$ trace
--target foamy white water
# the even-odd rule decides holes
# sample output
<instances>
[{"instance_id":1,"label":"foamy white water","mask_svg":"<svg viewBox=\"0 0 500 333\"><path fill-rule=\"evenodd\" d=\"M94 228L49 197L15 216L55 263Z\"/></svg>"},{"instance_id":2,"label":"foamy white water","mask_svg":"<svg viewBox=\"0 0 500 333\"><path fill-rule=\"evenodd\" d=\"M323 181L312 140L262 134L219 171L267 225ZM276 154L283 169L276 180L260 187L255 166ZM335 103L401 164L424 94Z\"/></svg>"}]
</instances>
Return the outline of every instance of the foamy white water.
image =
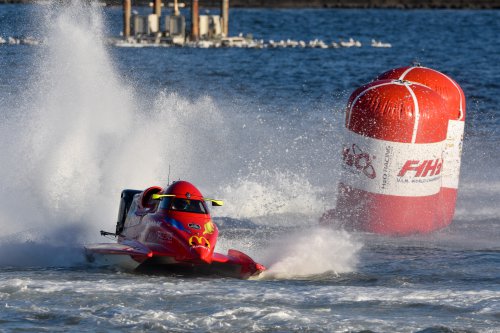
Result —
<instances>
[{"instance_id":1,"label":"foamy white water","mask_svg":"<svg viewBox=\"0 0 500 333\"><path fill-rule=\"evenodd\" d=\"M68 276L71 281L49 274L44 277L30 273L28 277L0 280L0 295L5 303L2 312L18 319L22 310L33 318L45 318L47 329L56 329L56 325L63 325L67 328L86 326L107 330L112 328L133 329L144 329L156 331L175 330L185 331L202 330L229 332L242 328L253 331L269 330L285 327L318 331L343 331L347 329L358 331L368 326L373 331L418 331L424 327L433 327L437 321L442 325L452 327L462 324L467 320L460 315L465 311L472 311L485 317L498 311L499 291L459 292L452 290L440 291L424 288L408 288L353 286L325 286L317 282L297 286L293 292L288 288L270 288L270 282L246 281L232 281L233 290L228 294L227 281L177 278L169 281L162 278L150 278L146 280L138 276L118 274L111 276L95 273L91 278L78 276L76 272ZM370 304L377 304L379 309L390 309L400 314L389 318L382 318L371 310ZM474 330L480 327L481 322L472 320L463 327ZM438 319L434 314L437 309L444 309L447 315ZM124 295L135 302L115 302ZM487 329L483 327L482 332L499 332L496 328ZM354 310L360 319L349 320ZM423 310L412 315L413 308L419 308ZM100 283L96 284L94 278L101 278ZM30 302L38 305L28 307Z\"/></svg>"},{"instance_id":2,"label":"foamy white water","mask_svg":"<svg viewBox=\"0 0 500 333\"><path fill-rule=\"evenodd\" d=\"M325 273L337 274L354 272L358 263L358 254L361 247L361 243L346 232L317 227L309 227L309 228L285 234L276 241L270 248L266 249L268 266L268 270L262 274L262 278L278 278L282 279L299 278L304 278Z\"/></svg>"}]
</instances>

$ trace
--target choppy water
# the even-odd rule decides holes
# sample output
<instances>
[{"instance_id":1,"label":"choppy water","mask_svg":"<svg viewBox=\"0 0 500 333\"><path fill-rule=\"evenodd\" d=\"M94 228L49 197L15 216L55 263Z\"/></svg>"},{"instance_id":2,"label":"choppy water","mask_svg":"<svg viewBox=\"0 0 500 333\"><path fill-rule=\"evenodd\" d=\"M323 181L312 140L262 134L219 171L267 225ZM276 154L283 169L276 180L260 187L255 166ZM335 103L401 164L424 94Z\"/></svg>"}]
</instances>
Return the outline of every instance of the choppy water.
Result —
<instances>
[{"instance_id":1,"label":"choppy water","mask_svg":"<svg viewBox=\"0 0 500 333\"><path fill-rule=\"evenodd\" d=\"M321 39L328 42L353 37L365 44L359 49L220 49L156 48L128 49L105 46L106 36L117 35L121 26L120 8L82 8L77 4L69 7L0 5L0 36L33 37L44 42L38 46L0 44L0 177L0 331L171 331L374 332L500 332L500 177L498 173L500 82L499 44L500 11L305 10L231 9L230 32L252 33L256 39ZM335 202L343 111L348 96L355 88L391 68L406 65L415 60L449 74L462 86L467 98L467 122L457 214L451 226L432 235L396 238L316 228L319 216ZM237 247L271 268L261 279L247 280L174 276L145 276L88 267L83 260L81 244L99 240L98 229L113 230L120 189L165 184L168 179L187 179L198 185L205 195L224 199L227 205L212 212L221 229L218 252ZM371 38L393 43L389 50L368 47Z\"/></svg>"}]
</instances>

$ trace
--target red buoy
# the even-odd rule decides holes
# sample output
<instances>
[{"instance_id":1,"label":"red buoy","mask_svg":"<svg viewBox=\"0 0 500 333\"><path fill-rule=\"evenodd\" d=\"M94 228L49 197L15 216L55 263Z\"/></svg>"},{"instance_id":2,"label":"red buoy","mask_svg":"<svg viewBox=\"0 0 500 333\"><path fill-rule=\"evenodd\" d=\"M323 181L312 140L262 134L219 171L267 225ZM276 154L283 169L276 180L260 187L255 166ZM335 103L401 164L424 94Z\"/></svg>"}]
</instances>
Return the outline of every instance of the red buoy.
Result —
<instances>
[{"instance_id":1,"label":"red buoy","mask_svg":"<svg viewBox=\"0 0 500 333\"><path fill-rule=\"evenodd\" d=\"M354 91L349 100L346 112L346 126L348 134L345 138L343 149L343 176L339 188L335 217L343 221L344 225L360 230L384 234L403 235L414 233L427 233L439 228L439 200L443 162L443 148L446 137L448 120L443 113L444 101L438 94L425 85L399 80L378 80L365 85Z\"/></svg>"},{"instance_id":2,"label":"red buoy","mask_svg":"<svg viewBox=\"0 0 500 333\"><path fill-rule=\"evenodd\" d=\"M466 104L465 96L460 86L452 79L446 75L438 71L428 68L420 66L412 66L410 67L403 67L390 70L378 76L376 80L393 79L405 80L426 85L440 95L445 102L445 108L443 111L448 119L448 124L446 142L443 155L444 163L442 174L441 203L441 212L442 216L440 223L442 227L449 225L452 222L455 210L458 187L464 131L465 114Z\"/></svg>"}]
</instances>

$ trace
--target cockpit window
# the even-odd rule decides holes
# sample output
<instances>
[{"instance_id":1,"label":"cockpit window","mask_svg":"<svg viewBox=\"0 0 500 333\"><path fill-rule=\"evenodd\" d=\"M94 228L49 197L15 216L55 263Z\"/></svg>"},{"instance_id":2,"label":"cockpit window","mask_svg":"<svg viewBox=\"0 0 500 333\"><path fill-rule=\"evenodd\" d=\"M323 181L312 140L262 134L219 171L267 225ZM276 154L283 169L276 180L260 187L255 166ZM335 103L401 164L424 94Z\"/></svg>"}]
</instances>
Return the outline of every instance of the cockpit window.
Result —
<instances>
[{"instance_id":1,"label":"cockpit window","mask_svg":"<svg viewBox=\"0 0 500 333\"><path fill-rule=\"evenodd\" d=\"M161 208L168 208L168 206L171 210L180 211L194 213L207 214L207 212L203 201L197 200L188 199L180 198L173 198L169 200L170 206L167 204L163 204L166 198L162 200Z\"/></svg>"},{"instance_id":2,"label":"cockpit window","mask_svg":"<svg viewBox=\"0 0 500 333\"><path fill-rule=\"evenodd\" d=\"M161 209L168 209L172 200L170 197L164 197L163 199L162 197L159 207Z\"/></svg>"}]
</instances>

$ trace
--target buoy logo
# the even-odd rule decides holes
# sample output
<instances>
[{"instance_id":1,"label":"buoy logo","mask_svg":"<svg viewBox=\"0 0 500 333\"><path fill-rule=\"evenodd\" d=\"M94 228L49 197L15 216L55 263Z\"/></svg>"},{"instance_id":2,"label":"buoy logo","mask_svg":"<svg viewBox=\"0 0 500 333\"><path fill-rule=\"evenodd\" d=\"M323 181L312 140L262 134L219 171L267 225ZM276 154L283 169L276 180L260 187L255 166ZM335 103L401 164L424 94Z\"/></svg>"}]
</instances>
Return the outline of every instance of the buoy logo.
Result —
<instances>
[{"instance_id":1,"label":"buoy logo","mask_svg":"<svg viewBox=\"0 0 500 333\"><path fill-rule=\"evenodd\" d=\"M438 158L434 160L422 160L424 161L416 160L407 160L399 172L397 176L401 177L405 176L408 172L415 172L414 177L423 177L439 175L441 171L443 163L443 158Z\"/></svg>"},{"instance_id":2,"label":"buoy logo","mask_svg":"<svg viewBox=\"0 0 500 333\"><path fill-rule=\"evenodd\" d=\"M354 167L358 171L362 173L370 179L374 179L376 177L376 173L375 169L372 164L372 157L368 153L363 151L358 145L352 143L352 147L344 146L343 151L343 160L346 165L350 167Z\"/></svg>"}]
</instances>

